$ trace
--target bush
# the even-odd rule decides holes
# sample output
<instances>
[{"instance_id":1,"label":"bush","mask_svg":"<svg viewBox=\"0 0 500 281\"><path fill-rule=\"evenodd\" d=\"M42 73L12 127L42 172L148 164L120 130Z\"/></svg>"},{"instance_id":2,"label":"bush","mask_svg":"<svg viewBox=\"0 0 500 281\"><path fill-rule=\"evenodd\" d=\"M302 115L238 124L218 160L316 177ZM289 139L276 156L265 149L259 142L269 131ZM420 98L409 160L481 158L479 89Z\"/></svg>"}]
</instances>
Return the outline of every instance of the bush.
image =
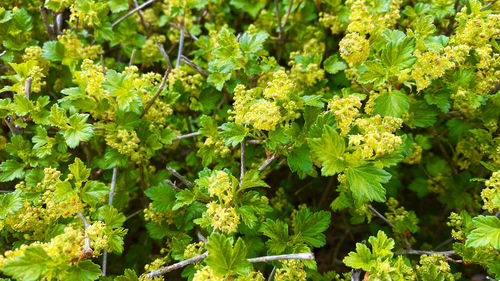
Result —
<instances>
[{"instance_id":1,"label":"bush","mask_svg":"<svg viewBox=\"0 0 500 281\"><path fill-rule=\"evenodd\" d=\"M1 0L0 17L1 60L0 139L0 278L18 280L236 280L240 281L291 280L465 280L500 277L500 115L499 2L491 0L429 0L425 1L381 0L314 1L296 0L153 0L143 1L115 0Z\"/></svg>"}]
</instances>

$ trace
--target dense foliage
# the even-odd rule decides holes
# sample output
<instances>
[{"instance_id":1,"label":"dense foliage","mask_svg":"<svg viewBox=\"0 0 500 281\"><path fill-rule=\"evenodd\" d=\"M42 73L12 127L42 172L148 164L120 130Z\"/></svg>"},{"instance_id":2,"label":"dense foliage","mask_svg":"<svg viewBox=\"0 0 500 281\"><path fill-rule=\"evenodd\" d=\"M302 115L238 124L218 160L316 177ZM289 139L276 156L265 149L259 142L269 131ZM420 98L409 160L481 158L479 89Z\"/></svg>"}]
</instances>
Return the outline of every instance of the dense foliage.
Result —
<instances>
[{"instance_id":1,"label":"dense foliage","mask_svg":"<svg viewBox=\"0 0 500 281\"><path fill-rule=\"evenodd\" d=\"M500 278L500 67L500 1L488 0L274 0L0 0L0 118L0 280L17 280L233 280L244 281L285 280L491 280Z\"/></svg>"}]
</instances>

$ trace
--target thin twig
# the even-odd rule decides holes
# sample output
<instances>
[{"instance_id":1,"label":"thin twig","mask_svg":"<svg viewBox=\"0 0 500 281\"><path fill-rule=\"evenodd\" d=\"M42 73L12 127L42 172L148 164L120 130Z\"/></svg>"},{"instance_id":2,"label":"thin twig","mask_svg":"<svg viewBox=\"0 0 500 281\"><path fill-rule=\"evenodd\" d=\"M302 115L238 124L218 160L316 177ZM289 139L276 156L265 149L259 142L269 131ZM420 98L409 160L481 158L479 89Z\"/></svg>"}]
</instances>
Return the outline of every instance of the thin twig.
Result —
<instances>
[{"instance_id":1,"label":"thin twig","mask_svg":"<svg viewBox=\"0 0 500 281\"><path fill-rule=\"evenodd\" d=\"M248 261L253 263L260 262L266 262L278 260L289 260L293 259L304 260L313 260L314 258L314 254L312 253L300 253L296 254L278 255L260 257L247 259Z\"/></svg>"},{"instance_id":2,"label":"thin twig","mask_svg":"<svg viewBox=\"0 0 500 281\"><path fill-rule=\"evenodd\" d=\"M190 188L191 188L195 185L185 178L179 173L174 169L168 166L165 168L176 177L183 183Z\"/></svg>"},{"instance_id":3,"label":"thin twig","mask_svg":"<svg viewBox=\"0 0 500 281\"><path fill-rule=\"evenodd\" d=\"M207 77L209 77L208 76L207 72L200 67L192 61L183 55L181 55L181 60L194 69L199 72L202 76Z\"/></svg>"},{"instance_id":4,"label":"thin twig","mask_svg":"<svg viewBox=\"0 0 500 281\"><path fill-rule=\"evenodd\" d=\"M85 217L82 212L77 212L78 217L81 219L84 224L84 228L86 232L90 225L88 221ZM86 251L90 250L90 240L86 233L84 240L84 251Z\"/></svg>"},{"instance_id":5,"label":"thin twig","mask_svg":"<svg viewBox=\"0 0 500 281\"><path fill-rule=\"evenodd\" d=\"M58 35L62 33L63 14L62 13L58 13L57 15L56 13L56 35Z\"/></svg>"},{"instance_id":6,"label":"thin twig","mask_svg":"<svg viewBox=\"0 0 500 281\"><path fill-rule=\"evenodd\" d=\"M158 97L161 92L162 92L166 82L166 80L169 74L170 70L168 68L164 75L160 85L155 94L144 109L139 118L142 118L147 112L154 103L155 101Z\"/></svg>"},{"instance_id":7,"label":"thin twig","mask_svg":"<svg viewBox=\"0 0 500 281\"><path fill-rule=\"evenodd\" d=\"M286 12L285 18L283 24L283 28L285 28L288 20L289 16L290 15L293 4L293 0L290 0L288 9L287 10L287 14Z\"/></svg>"},{"instance_id":8,"label":"thin twig","mask_svg":"<svg viewBox=\"0 0 500 281\"><path fill-rule=\"evenodd\" d=\"M276 270L276 268L277 267L273 266L272 270L267 280L268 281L272 281Z\"/></svg>"},{"instance_id":9,"label":"thin twig","mask_svg":"<svg viewBox=\"0 0 500 281\"><path fill-rule=\"evenodd\" d=\"M453 241L453 238L450 238L445 241L441 243L433 249L436 250L437 250L441 248L449 243Z\"/></svg>"},{"instance_id":10,"label":"thin twig","mask_svg":"<svg viewBox=\"0 0 500 281\"><path fill-rule=\"evenodd\" d=\"M405 251L399 251L394 253L397 255L439 255L448 256L457 254L452 250L450 251L431 251L413 250L403 250Z\"/></svg>"},{"instance_id":11,"label":"thin twig","mask_svg":"<svg viewBox=\"0 0 500 281\"><path fill-rule=\"evenodd\" d=\"M365 86L360 83L355 79L354 80L354 81L358 86L362 88L365 93L369 95L370 93L370 92Z\"/></svg>"},{"instance_id":12,"label":"thin twig","mask_svg":"<svg viewBox=\"0 0 500 281\"><path fill-rule=\"evenodd\" d=\"M41 17L45 27L47 33L51 41L56 40L53 30L50 25L47 17L46 10L43 6L39 6L40 14L41 12Z\"/></svg>"},{"instance_id":13,"label":"thin twig","mask_svg":"<svg viewBox=\"0 0 500 281\"><path fill-rule=\"evenodd\" d=\"M100 60L102 69L102 73L105 75L106 75L106 71L104 62L104 58L102 54L100 56Z\"/></svg>"},{"instance_id":14,"label":"thin twig","mask_svg":"<svg viewBox=\"0 0 500 281\"><path fill-rule=\"evenodd\" d=\"M495 4L495 1L491 1L491 2L487 4L481 8L481 11L486 9L490 7L494 2Z\"/></svg>"},{"instance_id":15,"label":"thin twig","mask_svg":"<svg viewBox=\"0 0 500 281\"><path fill-rule=\"evenodd\" d=\"M131 214L127 216L125 220L128 220L141 213L142 212L143 212L142 208L141 210L138 210Z\"/></svg>"},{"instance_id":16,"label":"thin twig","mask_svg":"<svg viewBox=\"0 0 500 281\"><path fill-rule=\"evenodd\" d=\"M141 5L136 7L120 18L114 22L112 23L112 27L116 26L118 24L124 20L131 15L149 5L156 1L157 0L150 0L142 4Z\"/></svg>"},{"instance_id":17,"label":"thin twig","mask_svg":"<svg viewBox=\"0 0 500 281\"><path fill-rule=\"evenodd\" d=\"M7 50L4 50L4 51L0 53L0 57L1 57L7 53Z\"/></svg>"},{"instance_id":18,"label":"thin twig","mask_svg":"<svg viewBox=\"0 0 500 281\"><path fill-rule=\"evenodd\" d=\"M500 89L500 80L495 86L489 93L491 95L496 94Z\"/></svg>"},{"instance_id":19,"label":"thin twig","mask_svg":"<svg viewBox=\"0 0 500 281\"><path fill-rule=\"evenodd\" d=\"M281 40L283 35L283 27L281 22L281 18L279 9L279 5L278 0L274 0L276 10L277 20L279 28L279 35L278 40L282 41Z\"/></svg>"},{"instance_id":20,"label":"thin twig","mask_svg":"<svg viewBox=\"0 0 500 281\"><path fill-rule=\"evenodd\" d=\"M151 279L155 277L181 268L193 263L200 261L204 259L208 256L208 251L202 254L194 257L171 265L155 271L150 272L146 276L147 279ZM301 260L310 260L314 259L314 253L300 253L298 254L280 255L270 256L266 256L254 258L247 259L248 261L253 263L258 262L266 262L278 260L300 259Z\"/></svg>"},{"instance_id":21,"label":"thin twig","mask_svg":"<svg viewBox=\"0 0 500 281\"><path fill-rule=\"evenodd\" d=\"M245 171L245 146L246 142L244 140L241 142L241 146L240 163L240 178L239 187L242 184Z\"/></svg>"},{"instance_id":22,"label":"thin twig","mask_svg":"<svg viewBox=\"0 0 500 281\"><path fill-rule=\"evenodd\" d=\"M179 67L183 50L184 38L184 28L181 28L180 33L179 47L177 56L176 67L177 68Z\"/></svg>"},{"instance_id":23,"label":"thin twig","mask_svg":"<svg viewBox=\"0 0 500 281\"><path fill-rule=\"evenodd\" d=\"M0 190L0 193L10 193L16 191L14 190Z\"/></svg>"},{"instance_id":24,"label":"thin twig","mask_svg":"<svg viewBox=\"0 0 500 281\"><path fill-rule=\"evenodd\" d=\"M141 11L139 9L137 12L140 18L140 21L142 25L145 30L146 34L150 35L149 34L149 28L148 28L144 18ZM135 8L137 8L139 6L137 2L137 0L133 0Z\"/></svg>"},{"instance_id":25,"label":"thin twig","mask_svg":"<svg viewBox=\"0 0 500 281\"><path fill-rule=\"evenodd\" d=\"M129 62L129 66L132 66L134 58L136 53L136 49L133 49L131 55Z\"/></svg>"},{"instance_id":26,"label":"thin twig","mask_svg":"<svg viewBox=\"0 0 500 281\"><path fill-rule=\"evenodd\" d=\"M158 270L153 271L147 274L146 277L147 279L151 279L157 276L162 275L171 271L179 269L184 267L190 264L200 261L204 259L208 256L208 252L206 252L202 254L186 260L176 263Z\"/></svg>"},{"instance_id":27,"label":"thin twig","mask_svg":"<svg viewBox=\"0 0 500 281\"><path fill-rule=\"evenodd\" d=\"M262 165L258 168L258 171L261 172L275 159L277 158L277 155L272 155L271 157L266 159Z\"/></svg>"},{"instance_id":28,"label":"thin twig","mask_svg":"<svg viewBox=\"0 0 500 281\"><path fill-rule=\"evenodd\" d=\"M113 198L116 184L117 172L118 168L116 165L113 170L112 179L111 183L110 188L109 198L108 205L112 206ZM103 252L102 271L102 276L106 276L107 262L107 257L108 253L105 249Z\"/></svg>"},{"instance_id":29,"label":"thin twig","mask_svg":"<svg viewBox=\"0 0 500 281\"><path fill-rule=\"evenodd\" d=\"M384 216L380 213L374 208L372 206L368 206L369 209L373 212L380 218L393 228L395 228L395 226Z\"/></svg>"},{"instance_id":30,"label":"thin twig","mask_svg":"<svg viewBox=\"0 0 500 281\"><path fill-rule=\"evenodd\" d=\"M172 22L169 22L169 25L174 28L181 30L181 29L185 31L184 32L194 40L196 41L200 39L194 35L187 30L182 26L181 27L176 24Z\"/></svg>"},{"instance_id":31,"label":"thin twig","mask_svg":"<svg viewBox=\"0 0 500 281\"><path fill-rule=\"evenodd\" d=\"M200 231L197 231L197 236L199 240L206 244L208 242L207 238L202 235Z\"/></svg>"},{"instance_id":32,"label":"thin twig","mask_svg":"<svg viewBox=\"0 0 500 281\"><path fill-rule=\"evenodd\" d=\"M176 184L176 183L171 181L170 179L166 179L165 182L166 183L170 185L170 187L171 185L173 189L178 192L181 190Z\"/></svg>"},{"instance_id":33,"label":"thin twig","mask_svg":"<svg viewBox=\"0 0 500 281\"><path fill-rule=\"evenodd\" d=\"M172 139L172 143L174 141L176 141L184 139L193 137L198 136L202 133L198 132L192 132L194 133L189 133L184 135L178 136ZM219 126L218 129L220 130L222 127L223 126Z\"/></svg>"},{"instance_id":34,"label":"thin twig","mask_svg":"<svg viewBox=\"0 0 500 281\"><path fill-rule=\"evenodd\" d=\"M168 55L163 46L160 42L157 42L157 47L160 51L163 57L167 64L168 68L168 69L172 69L172 65Z\"/></svg>"},{"instance_id":35,"label":"thin twig","mask_svg":"<svg viewBox=\"0 0 500 281\"><path fill-rule=\"evenodd\" d=\"M25 96L28 100L29 99L31 91L32 82L32 78L31 77L27 77L29 78L26 78L25 83L25 89L24 87L25 92Z\"/></svg>"}]
</instances>

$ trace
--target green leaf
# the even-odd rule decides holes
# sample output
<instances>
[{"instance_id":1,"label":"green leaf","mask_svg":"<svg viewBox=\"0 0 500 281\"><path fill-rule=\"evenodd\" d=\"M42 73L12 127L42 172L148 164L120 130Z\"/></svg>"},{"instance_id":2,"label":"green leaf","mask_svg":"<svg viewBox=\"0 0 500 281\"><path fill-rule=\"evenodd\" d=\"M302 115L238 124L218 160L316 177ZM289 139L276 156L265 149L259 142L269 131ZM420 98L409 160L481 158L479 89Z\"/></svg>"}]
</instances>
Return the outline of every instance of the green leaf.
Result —
<instances>
[{"instance_id":1,"label":"green leaf","mask_svg":"<svg viewBox=\"0 0 500 281\"><path fill-rule=\"evenodd\" d=\"M324 246L326 242L325 234L322 234L329 226L331 219L331 214L327 211L311 212L306 208L305 208L298 211L293 221L294 233L299 236L302 241L311 246L316 248Z\"/></svg>"},{"instance_id":2,"label":"green leaf","mask_svg":"<svg viewBox=\"0 0 500 281\"><path fill-rule=\"evenodd\" d=\"M224 123L221 127L222 131L221 129L220 135L224 140L226 145L230 145L234 147L243 141L247 134L247 133L243 125L234 123Z\"/></svg>"},{"instance_id":3,"label":"green leaf","mask_svg":"<svg viewBox=\"0 0 500 281\"><path fill-rule=\"evenodd\" d=\"M63 134L66 140L66 144L71 148L75 148L79 143L81 141L87 141L91 139L93 135L92 125L86 123L89 115L87 114L80 114L76 113L70 117L68 122L71 127L63 131Z\"/></svg>"},{"instance_id":4,"label":"green leaf","mask_svg":"<svg viewBox=\"0 0 500 281\"><path fill-rule=\"evenodd\" d=\"M231 76L231 72L226 73L216 72L215 73L211 73L208 77L207 82L212 85L219 91L221 91L224 86L225 82L229 80Z\"/></svg>"},{"instance_id":5,"label":"green leaf","mask_svg":"<svg viewBox=\"0 0 500 281\"><path fill-rule=\"evenodd\" d=\"M260 178L258 170L250 170L246 171L243 177L240 187L240 191L242 190L251 188L256 187L268 187L269 189L269 185L264 181Z\"/></svg>"},{"instance_id":6,"label":"green leaf","mask_svg":"<svg viewBox=\"0 0 500 281\"><path fill-rule=\"evenodd\" d=\"M158 211L163 212L171 210L175 202L175 191L169 186L165 183L160 183L160 184L152 187L146 190L145 193L153 202L153 209Z\"/></svg>"},{"instance_id":7,"label":"green leaf","mask_svg":"<svg viewBox=\"0 0 500 281\"><path fill-rule=\"evenodd\" d=\"M344 162L340 158L344 152L345 148L345 144L344 140L337 132L334 128L328 126L323 129L323 133L321 138L309 139L309 145L313 155L317 160L321 162L322 166L321 172L323 176L331 176L337 173L342 172L345 167Z\"/></svg>"},{"instance_id":8,"label":"green leaf","mask_svg":"<svg viewBox=\"0 0 500 281\"><path fill-rule=\"evenodd\" d=\"M223 275L236 274L244 275L249 273L251 269L251 264L246 260L247 248L242 238L238 238L233 248L229 238L222 234L218 233L214 233L209 237L207 245L208 256L205 260L206 264L212 268L215 273Z\"/></svg>"},{"instance_id":9,"label":"green leaf","mask_svg":"<svg viewBox=\"0 0 500 281\"><path fill-rule=\"evenodd\" d=\"M405 37L396 41L392 41L386 44L386 47L382 50L381 57L382 61L385 66L390 68L394 68L398 70L405 69L410 67L415 63L416 57L412 55L415 48L415 38Z\"/></svg>"},{"instance_id":10,"label":"green leaf","mask_svg":"<svg viewBox=\"0 0 500 281\"><path fill-rule=\"evenodd\" d=\"M67 123L69 121L67 117L64 109L60 108L58 104L54 104L51 108L51 111L49 117L49 121L51 125L64 129L68 127Z\"/></svg>"},{"instance_id":11,"label":"green leaf","mask_svg":"<svg viewBox=\"0 0 500 281\"><path fill-rule=\"evenodd\" d=\"M66 181L62 182L58 182L56 185L53 198L55 202L59 202L67 200L74 194L77 192L72 188L72 187L70 182Z\"/></svg>"},{"instance_id":12,"label":"green leaf","mask_svg":"<svg viewBox=\"0 0 500 281\"><path fill-rule=\"evenodd\" d=\"M132 269L127 268L124 272L124 275L118 276L113 280L115 281L139 281L139 279L137 276L136 272Z\"/></svg>"},{"instance_id":13,"label":"green leaf","mask_svg":"<svg viewBox=\"0 0 500 281\"><path fill-rule=\"evenodd\" d=\"M284 252L287 246L289 240L288 225L280 220L273 220L267 219L261 226L260 231L266 236L270 238L266 243L267 246L270 252L274 254L280 254Z\"/></svg>"},{"instance_id":14,"label":"green leaf","mask_svg":"<svg viewBox=\"0 0 500 281\"><path fill-rule=\"evenodd\" d=\"M324 70L331 74L335 74L339 72L340 71L347 69L347 64L343 61L340 59L338 54L336 54L329 57L323 62Z\"/></svg>"},{"instance_id":15,"label":"green leaf","mask_svg":"<svg viewBox=\"0 0 500 281\"><path fill-rule=\"evenodd\" d=\"M112 0L108 1L110 9L111 9L112 13L118 13L122 11L128 10L129 7L128 0Z\"/></svg>"},{"instance_id":16,"label":"green leaf","mask_svg":"<svg viewBox=\"0 0 500 281\"><path fill-rule=\"evenodd\" d=\"M34 107L32 102L22 94L15 94L13 103L11 103L8 107L18 115L23 116L27 115L33 111Z\"/></svg>"},{"instance_id":17,"label":"green leaf","mask_svg":"<svg viewBox=\"0 0 500 281\"><path fill-rule=\"evenodd\" d=\"M254 53L262 49L264 41L270 36L266 32L262 31L259 32L254 34L250 35L246 33L241 36L239 40L240 48L245 52L250 53Z\"/></svg>"},{"instance_id":18,"label":"green leaf","mask_svg":"<svg viewBox=\"0 0 500 281\"><path fill-rule=\"evenodd\" d=\"M289 166L291 171L294 172L301 171L306 173L313 170L313 164L312 160L310 156L311 152L307 144L303 144L302 146L294 148L288 155L287 162Z\"/></svg>"},{"instance_id":19,"label":"green leaf","mask_svg":"<svg viewBox=\"0 0 500 281\"><path fill-rule=\"evenodd\" d=\"M78 158L76 157L74 161L74 163L69 165L69 169L72 174L74 177L74 179L76 187L80 187L82 182L87 180L90 175L91 168L86 168L85 164Z\"/></svg>"},{"instance_id":20,"label":"green leaf","mask_svg":"<svg viewBox=\"0 0 500 281\"><path fill-rule=\"evenodd\" d=\"M81 195L83 201L88 204L92 207L95 207L105 196L109 194L109 189L104 183L97 181L89 181L87 182L86 182L83 188Z\"/></svg>"},{"instance_id":21,"label":"green leaf","mask_svg":"<svg viewBox=\"0 0 500 281\"><path fill-rule=\"evenodd\" d=\"M24 168L25 168L25 164L17 161L13 159L9 159L0 164L0 169L3 173L0 173L0 182L5 182L13 180L18 178L22 178L23 177L25 173Z\"/></svg>"},{"instance_id":22,"label":"green leaf","mask_svg":"<svg viewBox=\"0 0 500 281\"><path fill-rule=\"evenodd\" d=\"M393 90L395 91L383 93L374 100L375 104L373 108L373 114L379 114L383 116L389 116L401 118L404 112L409 110L409 99L407 95L403 92L398 90Z\"/></svg>"},{"instance_id":23,"label":"green leaf","mask_svg":"<svg viewBox=\"0 0 500 281\"><path fill-rule=\"evenodd\" d=\"M472 219L472 225L474 228L471 232L467 237L466 246L475 248L479 247L490 246L500 251L500 219L495 216L486 216L480 215Z\"/></svg>"},{"instance_id":24,"label":"green leaf","mask_svg":"<svg viewBox=\"0 0 500 281\"><path fill-rule=\"evenodd\" d=\"M387 81L388 77L388 71L383 65L378 62L372 61L368 61L364 63L359 69L359 73L358 82L363 84L374 83L374 86L377 87L381 86Z\"/></svg>"},{"instance_id":25,"label":"green leaf","mask_svg":"<svg viewBox=\"0 0 500 281\"><path fill-rule=\"evenodd\" d=\"M376 237L372 236L370 236L368 240L369 242L372 246L372 252L374 256L382 258L387 257L392 257L393 255L392 250L394 247L395 243L393 239L388 237L385 233L385 232L379 230Z\"/></svg>"},{"instance_id":26,"label":"green leaf","mask_svg":"<svg viewBox=\"0 0 500 281\"><path fill-rule=\"evenodd\" d=\"M173 205L172 210L176 210L182 207L182 206L186 206L189 205L194 202L196 198L194 193L190 190L188 189L184 189L175 194L176 200L174 206Z\"/></svg>"},{"instance_id":27,"label":"green leaf","mask_svg":"<svg viewBox=\"0 0 500 281\"><path fill-rule=\"evenodd\" d=\"M6 263L1 270L7 275L13 276L16 279L21 279L24 281L32 281L41 280L43 275L47 272L47 264L51 262L51 258L45 251L41 246L32 246L25 249L24 254Z\"/></svg>"},{"instance_id":28,"label":"green leaf","mask_svg":"<svg viewBox=\"0 0 500 281\"><path fill-rule=\"evenodd\" d=\"M17 190L14 192L1 194L0 197L0 219L5 219L5 217L9 214L15 214L18 210L22 208L23 204L23 201L20 195L22 191L18 190Z\"/></svg>"},{"instance_id":29,"label":"green leaf","mask_svg":"<svg viewBox=\"0 0 500 281\"><path fill-rule=\"evenodd\" d=\"M351 167L347 168L346 173L347 184L352 193L354 198L360 202L371 201L384 202L386 190L380 183L387 183L391 177L391 174L375 166L363 166L361 167Z\"/></svg>"},{"instance_id":30,"label":"green leaf","mask_svg":"<svg viewBox=\"0 0 500 281\"><path fill-rule=\"evenodd\" d=\"M343 263L352 268L357 269L361 269L366 271L370 269L372 265L373 261L371 260L373 259L372 254L369 248L364 244L360 243L356 243L356 251L354 252L350 252L347 257L343 258Z\"/></svg>"},{"instance_id":31,"label":"green leaf","mask_svg":"<svg viewBox=\"0 0 500 281\"><path fill-rule=\"evenodd\" d=\"M50 61L56 62L57 61L62 61L64 57L65 52L65 48L63 44L57 41L48 41L43 44L42 51L42 57Z\"/></svg>"},{"instance_id":32,"label":"green leaf","mask_svg":"<svg viewBox=\"0 0 500 281\"><path fill-rule=\"evenodd\" d=\"M203 136L207 137L211 136L213 137L217 136L218 132L217 122L214 118L204 115L202 116L201 116L199 120L201 128L199 129L199 133Z\"/></svg>"},{"instance_id":33,"label":"green leaf","mask_svg":"<svg viewBox=\"0 0 500 281\"><path fill-rule=\"evenodd\" d=\"M100 266L94 263L90 260L86 259L80 261L76 264L70 267L63 275L65 280L84 281L88 281L97 280L101 273Z\"/></svg>"},{"instance_id":34,"label":"green leaf","mask_svg":"<svg viewBox=\"0 0 500 281\"><path fill-rule=\"evenodd\" d=\"M437 120L437 116L439 115L439 111L432 106L428 105L425 101L420 100L416 102L411 104L409 112L410 120L406 123L412 128L416 127L420 127L424 128L432 126Z\"/></svg>"},{"instance_id":35,"label":"green leaf","mask_svg":"<svg viewBox=\"0 0 500 281\"><path fill-rule=\"evenodd\" d=\"M115 97L120 110L127 110L132 109L133 104L131 104L139 98L136 91L134 88L134 83L133 79L126 74L121 74L113 70L108 70L106 73L106 81L102 82L102 87L109 92L109 96Z\"/></svg>"},{"instance_id":36,"label":"green leaf","mask_svg":"<svg viewBox=\"0 0 500 281\"><path fill-rule=\"evenodd\" d=\"M112 206L108 205L104 205L98 209L97 214L98 219L105 222L106 226L108 226L112 228L117 228L122 226L126 219L126 217L121 213L117 211L117 209Z\"/></svg>"}]
</instances>

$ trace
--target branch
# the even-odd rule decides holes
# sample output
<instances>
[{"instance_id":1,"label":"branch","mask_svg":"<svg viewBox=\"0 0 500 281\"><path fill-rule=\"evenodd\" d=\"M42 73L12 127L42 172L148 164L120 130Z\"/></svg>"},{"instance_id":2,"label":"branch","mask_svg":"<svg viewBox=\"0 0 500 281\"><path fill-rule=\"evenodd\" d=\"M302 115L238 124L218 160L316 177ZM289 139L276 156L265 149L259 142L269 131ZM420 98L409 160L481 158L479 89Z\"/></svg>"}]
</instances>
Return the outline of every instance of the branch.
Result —
<instances>
[{"instance_id":1,"label":"branch","mask_svg":"<svg viewBox=\"0 0 500 281\"><path fill-rule=\"evenodd\" d=\"M78 217L81 219L84 224L84 228L86 232L90 225L88 221L85 217L82 212L77 212ZM84 247L84 251L92 250L90 248L90 242L89 238L85 233Z\"/></svg>"},{"instance_id":2,"label":"branch","mask_svg":"<svg viewBox=\"0 0 500 281\"><path fill-rule=\"evenodd\" d=\"M277 155L272 155L271 157L266 159L262 165L258 168L258 171L261 172L275 159L277 158Z\"/></svg>"},{"instance_id":3,"label":"branch","mask_svg":"<svg viewBox=\"0 0 500 281\"><path fill-rule=\"evenodd\" d=\"M32 82L32 78L31 77L27 77L29 78L26 78L25 83L25 89L24 87L25 93L25 97L29 99L31 91Z\"/></svg>"},{"instance_id":4,"label":"branch","mask_svg":"<svg viewBox=\"0 0 500 281\"><path fill-rule=\"evenodd\" d=\"M208 252L206 252L202 254L186 260L176 263L158 270L153 271L149 273L146 275L146 279L151 279L159 275L162 275L171 271L182 268L192 263L194 263L200 261L204 259L208 256Z\"/></svg>"},{"instance_id":5,"label":"branch","mask_svg":"<svg viewBox=\"0 0 500 281\"><path fill-rule=\"evenodd\" d=\"M176 141L184 139L193 137L198 136L202 133L198 132L192 132L194 133L189 133L184 135L178 136L172 139L172 143L174 141ZM219 130L223 127L221 126L219 126L218 129Z\"/></svg>"},{"instance_id":6,"label":"branch","mask_svg":"<svg viewBox=\"0 0 500 281\"><path fill-rule=\"evenodd\" d=\"M293 0L290 0L288 9L287 10L287 14L286 12L285 18L283 24L283 28L286 27L286 26L289 16L290 15L293 4Z\"/></svg>"},{"instance_id":7,"label":"branch","mask_svg":"<svg viewBox=\"0 0 500 281\"><path fill-rule=\"evenodd\" d=\"M180 27L174 23L170 22L169 21L169 25L174 28L181 30L184 30L185 33L189 35L192 39L196 41L200 39L199 38L192 34L182 26Z\"/></svg>"},{"instance_id":8,"label":"branch","mask_svg":"<svg viewBox=\"0 0 500 281\"><path fill-rule=\"evenodd\" d=\"M253 263L260 262L266 262L278 260L289 260L293 259L304 260L313 260L314 258L314 254L312 253L301 253L297 254L277 255L270 256L266 256L254 258L247 259L248 261Z\"/></svg>"},{"instance_id":9,"label":"branch","mask_svg":"<svg viewBox=\"0 0 500 281\"><path fill-rule=\"evenodd\" d=\"M380 213L374 208L372 206L368 206L369 209L373 212L380 218L383 220L389 225L393 228L395 228L395 226L384 216Z\"/></svg>"},{"instance_id":10,"label":"branch","mask_svg":"<svg viewBox=\"0 0 500 281\"><path fill-rule=\"evenodd\" d=\"M239 186L240 188L243 180L243 179L245 171L245 145L246 143L244 139L241 143L241 149L240 166L240 179Z\"/></svg>"},{"instance_id":11,"label":"branch","mask_svg":"<svg viewBox=\"0 0 500 281\"><path fill-rule=\"evenodd\" d=\"M113 23L112 22L112 27L116 26L118 24L124 20L131 15L149 5L156 1L157 0L150 0L144 3L139 6L136 7L130 11L122 17L117 20Z\"/></svg>"},{"instance_id":12,"label":"branch","mask_svg":"<svg viewBox=\"0 0 500 281\"><path fill-rule=\"evenodd\" d=\"M145 30L146 34L148 34L149 37L149 30L143 16L141 11L139 9L137 12L140 18L140 21L142 25ZM137 0L133 0L135 8L139 7L138 6Z\"/></svg>"},{"instance_id":13,"label":"branch","mask_svg":"<svg viewBox=\"0 0 500 281\"><path fill-rule=\"evenodd\" d=\"M355 79L354 80L354 81L358 86L362 88L365 93L369 95L370 93L370 92L365 86L360 83Z\"/></svg>"},{"instance_id":14,"label":"branch","mask_svg":"<svg viewBox=\"0 0 500 281\"><path fill-rule=\"evenodd\" d=\"M129 63L129 66L132 66L134 58L136 53L136 49L133 49L131 55Z\"/></svg>"},{"instance_id":15,"label":"branch","mask_svg":"<svg viewBox=\"0 0 500 281\"><path fill-rule=\"evenodd\" d=\"M495 86L489 93L491 95L496 94L500 89L500 80ZM493 3L492 1L491 3Z\"/></svg>"},{"instance_id":16,"label":"branch","mask_svg":"<svg viewBox=\"0 0 500 281\"><path fill-rule=\"evenodd\" d=\"M53 30L48 21L46 10L43 6L39 6L39 8L41 15L42 20L44 24L45 28L50 40L52 41L56 40Z\"/></svg>"},{"instance_id":17,"label":"branch","mask_svg":"<svg viewBox=\"0 0 500 281\"><path fill-rule=\"evenodd\" d=\"M177 57L176 64L176 68L178 68L180 64L182 54L183 50L184 38L184 28L181 28L180 33L179 47Z\"/></svg>"},{"instance_id":18,"label":"branch","mask_svg":"<svg viewBox=\"0 0 500 281\"><path fill-rule=\"evenodd\" d=\"M4 50L4 51L0 53L0 57L1 57L7 53L7 50Z\"/></svg>"},{"instance_id":19,"label":"branch","mask_svg":"<svg viewBox=\"0 0 500 281\"><path fill-rule=\"evenodd\" d=\"M111 181L109 197L108 205L112 205L113 198L116 184L116 180L118 167L116 165L113 170L112 181ZM103 252L102 271L102 276L106 276L107 262L107 257L108 253L105 249Z\"/></svg>"},{"instance_id":20,"label":"branch","mask_svg":"<svg viewBox=\"0 0 500 281\"><path fill-rule=\"evenodd\" d=\"M171 265L155 271L150 272L146 275L146 279L151 279L155 277L186 266L193 263L200 261L204 259L208 256L208 251L202 254L194 257ZM247 259L248 261L253 263L258 262L267 262L277 260L299 259L302 260L310 260L314 259L314 253L300 253L298 254L280 255L270 256L266 256L254 258Z\"/></svg>"},{"instance_id":21,"label":"branch","mask_svg":"<svg viewBox=\"0 0 500 281\"><path fill-rule=\"evenodd\" d=\"M174 169L168 166L165 168L176 177L187 186L190 188L193 188L194 185L188 180L185 178Z\"/></svg>"},{"instance_id":22,"label":"branch","mask_svg":"<svg viewBox=\"0 0 500 281\"><path fill-rule=\"evenodd\" d=\"M102 54L100 55L100 59L102 71L103 74L106 75L106 70L104 62L104 58Z\"/></svg>"},{"instance_id":23,"label":"branch","mask_svg":"<svg viewBox=\"0 0 500 281\"><path fill-rule=\"evenodd\" d=\"M452 250L450 251L431 251L413 250L403 250L405 251L399 251L394 253L397 255L439 255L448 256L457 254Z\"/></svg>"},{"instance_id":24,"label":"branch","mask_svg":"<svg viewBox=\"0 0 500 281\"><path fill-rule=\"evenodd\" d=\"M171 181L170 179L166 179L164 182L172 186L173 189L178 192L181 190L176 184L176 183Z\"/></svg>"},{"instance_id":25,"label":"branch","mask_svg":"<svg viewBox=\"0 0 500 281\"><path fill-rule=\"evenodd\" d=\"M131 214L127 216L126 217L125 221L126 221L141 213L143 210L141 209L139 210L138 210Z\"/></svg>"},{"instance_id":26,"label":"branch","mask_svg":"<svg viewBox=\"0 0 500 281\"><path fill-rule=\"evenodd\" d=\"M181 60L194 69L199 72L202 76L207 77L209 77L208 76L207 72L197 65L192 61L183 55L181 55Z\"/></svg>"},{"instance_id":27,"label":"branch","mask_svg":"<svg viewBox=\"0 0 500 281\"><path fill-rule=\"evenodd\" d=\"M166 62L167 63L168 69L172 69L172 65L168 55L163 46L160 42L157 42L157 47L160 51Z\"/></svg>"},{"instance_id":28,"label":"branch","mask_svg":"<svg viewBox=\"0 0 500 281\"><path fill-rule=\"evenodd\" d=\"M159 95L163 90L165 83L170 71L170 69L167 69L164 75L160 85L152 99L150 101L145 108L141 114L139 118L142 118L147 112L151 106L152 106Z\"/></svg>"},{"instance_id":29,"label":"branch","mask_svg":"<svg viewBox=\"0 0 500 281\"><path fill-rule=\"evenodd\" d=\"M281 23L281 18L279 8L278 0L274 0L276 10L277 20L279 28L279 35L278 40L282 40L283 31L283 27Z\"/></svg>"}]
</instances>

